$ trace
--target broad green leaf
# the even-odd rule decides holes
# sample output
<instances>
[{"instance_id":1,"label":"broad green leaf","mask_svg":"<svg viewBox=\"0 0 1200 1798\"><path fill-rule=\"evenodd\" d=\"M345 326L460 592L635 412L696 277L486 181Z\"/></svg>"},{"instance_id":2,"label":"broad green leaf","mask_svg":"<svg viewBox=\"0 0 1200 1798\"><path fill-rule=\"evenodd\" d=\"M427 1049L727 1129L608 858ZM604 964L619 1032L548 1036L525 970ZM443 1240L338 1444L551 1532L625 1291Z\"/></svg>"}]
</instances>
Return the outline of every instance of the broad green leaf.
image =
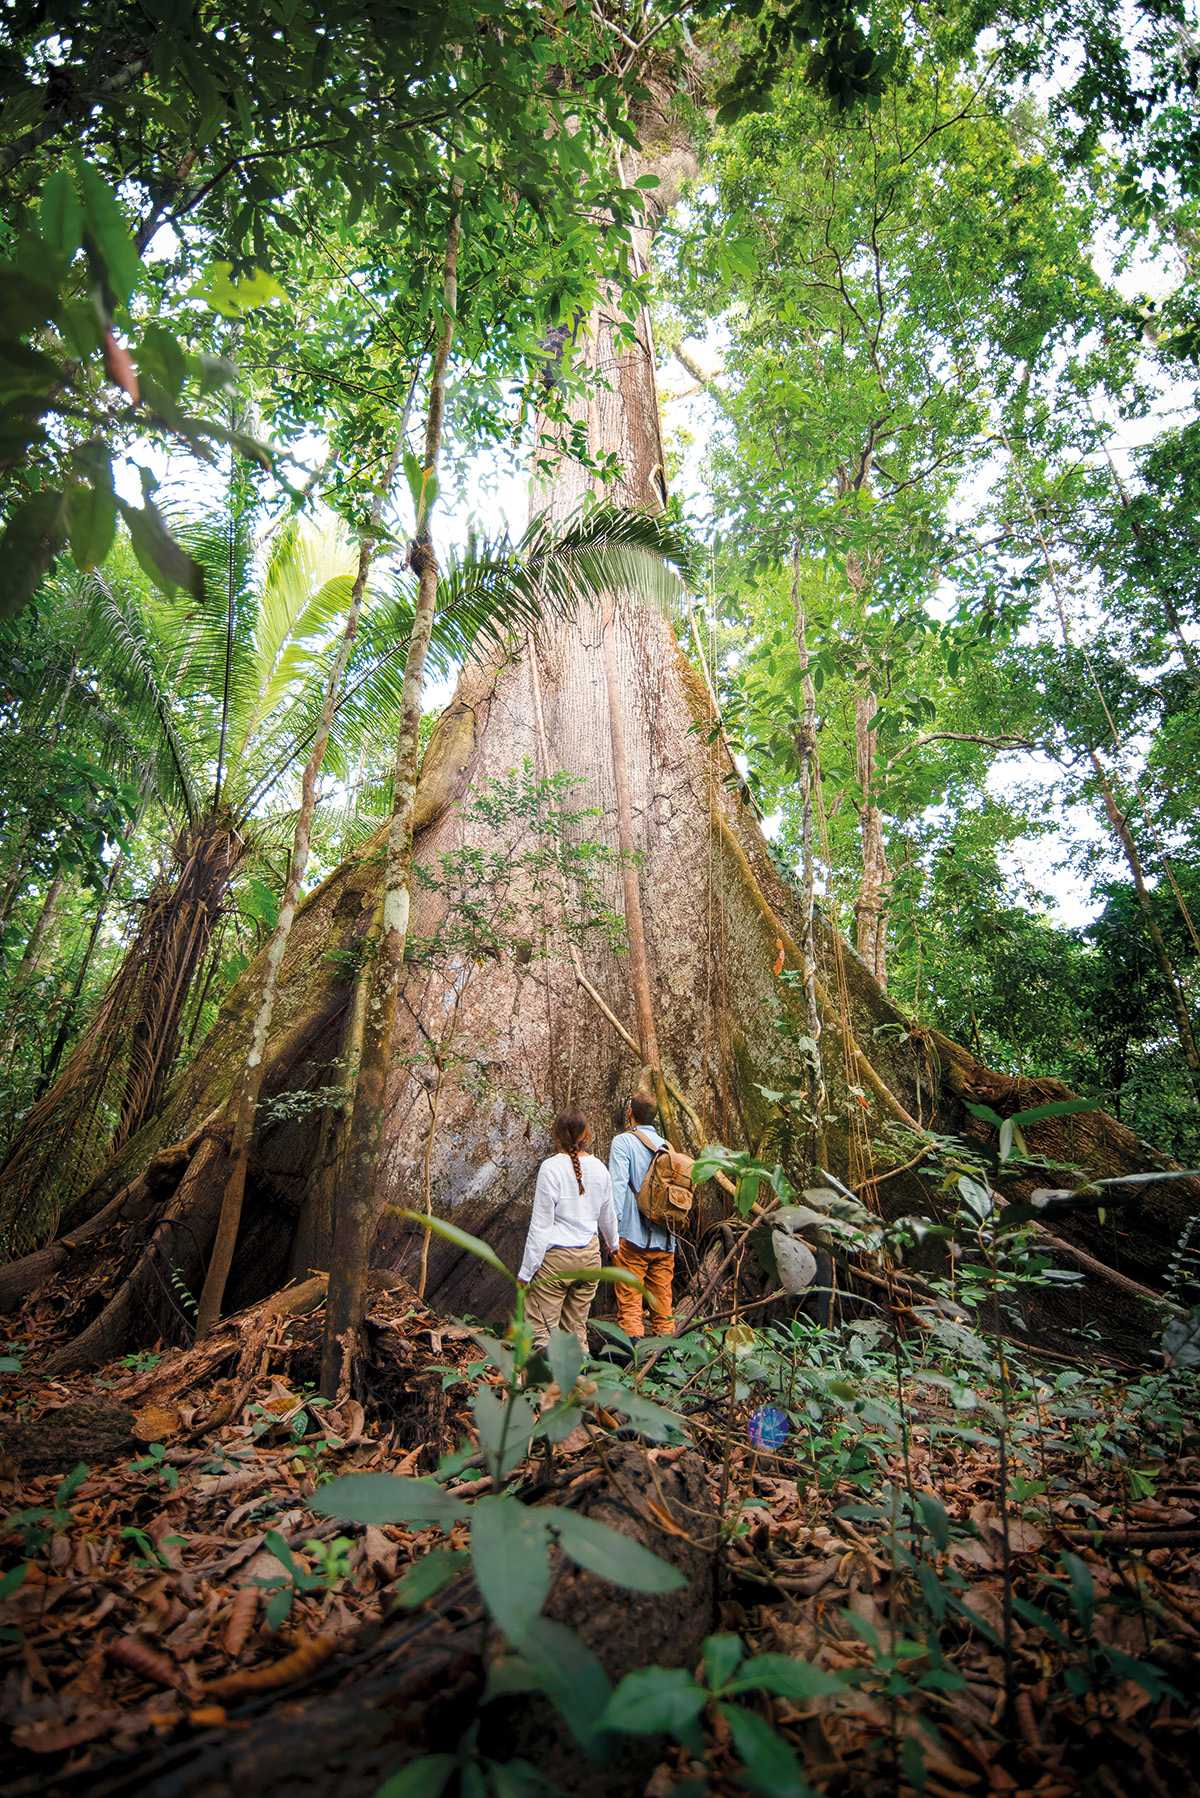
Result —
<instances>
[{"instance_id":1,"label":"broad green leaf","mask_svg":"<svg viewBox=\"0 0 1200 1798\"><path fill-rule=\"evenodd\" d=\"M597 1388L594 1401L627 1416L630 1425L642 1435L653 1441L664 1441L674 1431L686 1433L686 1426L683 1419L622 1385L606 1384Z\"/></svg>"},{"instance_id":2,"label":"broad green leaf","mask_svg":"<svg viewBox=\"0 0 1200 1798\"><path fill-rule=\"evenodd\" d=\"M522 1641L522 1656L535 1677L539 1688L553 1701L579 1743L590 1752L596 1751L601 1719L612 1693L612 1686L598 1658L572 1629L557 1621L539 1616L533 1620Z\"/></svg>"},{"instance_id":3,"label":"broad green leaf","mask_svg":"<svg viewBox=\"0 0 1200 1798\"><path fill-rule=\"evenodd\" d=\"M287 297L283 286L265 271L257 268L248 275L232 281L232 263L215 261L203 277L188 289L189 297L199 298L227 319L240 319L249 311Z\"/></svg>"},{"instance_id":4,"label":"broad green leaf","mask_svg":"<svg viewBox=\"0 0 1200 1798\"><path fill-rule=\"evenodd\" d=\"M573 1401L556 1405L540 1413L536 1433L557 1444L564 1442L581 1423L587 1414L578 1402Z\"/></svg>"},{"instance_id":5,"label":"broad green leaf","mask_svg":"<svg viewBox=\"0 0 1200 1798\"><path fill-rule=\"evenodd\" d=\"M136 557L146 573L169 593L176 588L183 588L199 600L204 596L203 568L170 535L160 513L148 498L140 511L118 496L117 505L128 526Z\"/></svg>"},{"instance_id":6,"label":"broad green leaf","mask_svg":"<svg viewBox=\"0 0 1200 1798\"><path fill-rule=\"evenodd\" d=\"M471 1506L471 1554L475 1579L489 1612L512 1646L521 1648L527 1631L539 1613L549 1587L548 1512L527 1508L510 1496L480 1498Z\"/></svg>"},{"instance_id":7,"label":"broad green leaf","mask_svg":"<svg viewBox=\"0 0 1200 1798\"><path fill-rule=\"evenodd\" d=\"M81 244L83 210L75 183L68 171L60 169L49 176L43 188L39 209L39 227L42 237L52 249L70 262Z\"/></svg>"},{"instance_id":8,"label":"broad green leaf","mask_svg":"<svg viewBox=\"0 0 1200 1798\"><path fill-rule=\"evenodd\" d=\"M395 1215L431 1231L464 1251L473 1255L502 1274L515 1286L515 1277L509 1269L489 1247L479 1239L445 1220L409 1210L388 1206L387 1209Z\"/></svg>"},{"instance_id":9,"label":"broad green leaf","mask_svg":"<svg viewBox=\"0 0 1200 1798\"><path fill-rule=\"evenodd\" d=\"M568 1396L576 1385L584 1361L584 1351L575 1334L556 1329L550 1337L546 1352L555 1379L563 1396Z\"/></svg>"},{"instance_id":10,"label":"broad green leaf","mask_svg":"<svg viewBox=\"0 0 1200 1798\"><path fill-rule=\"evenodd\" d=\"M48 566L66 538L68 518L66 497L59 491L47 487L34 494L12 514L0 540L0 619L12 616L21 610L32 596Z\"/></svg>"},{"instance_id":11,"label":"broad green leaf","mask_svg":"<svg viewBox=\"0 0 1200 1798\"><path fill-rule=\"evenodd\" d=\"M373 1798L438 1798L459 1764L456 1755L443 1753L423 1757L413 1762L391 1777L376 1791Z\"/></svg>"},{"instance_id":12,"label":"broad green leaf","mask_svg":"<svg viewBox=\"0 0 1200 1798\"><path fill-rule=\"evenodd\" d=\"M108 284L119 303L127 302L132 292L140 269L140 260L121 206L115 196L95 169L80 156L74 161L83 203L84 232L105 267Z\"/></svg>"},{"instance_id":13,"label":"broad green leaf","mask_svg":"<svg viewBox=\"0 0 1200 1798\"><path fill-rule=\"evenodd\" d=\"M102 565L112 544L116 522L116 501L112 490L103 486L76 486L70 492L69 544L73 561L82 572Z\"/></svg>"},{"instance_id":14,"label":"broad green leaf","mask_svg":"<svg viewBox=\"0 0 1200 1798\"><path fill-rule=\"evenodd\" d=\"M613 1694L600 1720L600 1727L637 1733L677 1732L695 1721L706 1703L706 1692L684 1668L665 1668L655 1665L632 1672L624 1677Z\"/></svg>"},{"instance_id":15,"label":"broad green leaf","mask_svg":"<svg viewBox=\"0 0 1200 1798\"><path fill-rule=\"evenodd\" d=\"M136 358L140 374L156 379L172 398L178 398L188 372L188 356L174 335L162 325L155 322L147 326L141 335Z\"/></svg>"},{"instance_id":16,"label":"broad green leaf","mask_svg":"<svg viewBox=\"0 0 1200 1798\"><path fill-rule=\"evenodd\" d=\"M988 1190L978 1182L967 1175L962 1175L957 1182L958 1191L968 1207L981 1222L988 1217L992 1209L992 1201Z\"/></svg>"},{"instance_id":17,"label":"broad green leaf","mask_svg":"<svg viewBox=\"0 0 1200 1798\"><path fill-rule=\"evenodd\" d=\"M545 1283L556 1284L562 1282L573 1283L618 1284L637 1289L647 1300L649 1296L643 1283L634 1275L626 1270L613 1267L584 1267L557 1269L543 1282L539 1276L529 1283L534 1286Z\"/></svg>"},{"instance_id":18,"label":"broad green leaf","mask_svg":"<svg viewBox=\"0 0 1200 1798\"><path fill-rule=\"evenodd\" d=\"M716 1690L724 1686L744 1657L744 1647L739 1637L732 1634L719 1634L706 1639L703 1650L705 1675L710 1690Z\"/></svg>"},{"instance_id":19,"label":"broad green leaf","mask_svg":"<svg viewBox=\"0 0 1200 1798\"><path fill-rule=\"evenodd\" d=\"M975 1116L999 1129L1005 1121L991 1108L986 1105L964 1100L963 1102L967 1110Z\"/></svg>"},{"instance_id":20,"label":"broad green leaf","mask_svg":"<svg viewBox=\"0 0 1200 1798\"><path fill-rule=\"evenodd\" d=\"M456 1501L431 1478L409 1478L379 1473L358 1473L343 1476L320 1488L311 1501L311 1508L325 1515L358 1523L378 1525L403 1522L427 1522L446 1528L467 1514L465 1505Z\"/></svg>"},{"instance_id":21,"label":"broad green leaf","mask_svg":"<svg viewBox=\"0 0 1200 1798\"><path fill-rule=\"evenodd\" d=\"M813 1789L807 1780L793 1751L767 1722L756 1713L738 1706L719 1704L717 1708L728 1724L736 1750L743 1763L749 1783L765 1798L813 1798Z\"/></svg>"},{"instance_id":22,"label":"broad green leaf","mask_svg":"<svg viewBox=\"0 0 1200 1798\"><path fill-rule=\"evenodd\" d=\"M291 1610L295 1594L295 1586L290 1581L272 1594L268 1601L265 1616L267 1630L278 1630L286 1620Z\"/></svg>"},{"instance_id":23,"label":"broad green leaf","mask_svg":"<svg viewBox=\"0 0 1200 1798\"><path fill-rule=\"evenodd\" d=\"M844 1682L835 1675L813 1666L809 1663L779 1653L769 1653L744 1662L726 1692L732 1694L760 1689L785 1698L805 1699L828 1695L844 1689Z\"/></svg>"},{"instance_id":24,"label":"broad green leaf","mask_svg":"<svg viewBox=\"0 0 1200 1798\"><path fill-rule=\"evenodd\" d=\"M472 1404L481 1447L487 1457L488 1469L493 1478L504 1479L527 1454L538 1416L534 1399L525 1395L508 1396L482 1383Z\"/></svg>"},{"instance_id":25,"label":"broad green leaf","mask_svg":"<svg viewBox=\"0 0 1200 1798\"><path fill-rule=\"evenodd\" d=\"M949 1519L943 1505L937 1497L931 1494L922 1494L917 1498L923 1521L939 1553L948 1550L950 1539Z\"/></svg>"},{"instance_id":26,"label":"broad green leaf","mask_svg":"<svg viewBox=\"0 0 1200 1798\"><path fill-rule=\"evenodd\" d=\"M436 1594L460 1572L469 1559L466 1551L433 1548L412 1564L396 1584L395 1591L396 1602L404 1608L414 1608Z\"/></svg>"},{"instance_id":27,"label":"broad green leaf","mask_svg":"<svg viewBox=\"0 0 1200 1798\"><path fill-rule=\"evenodd\" d=\"M1045 1119L1099 1110L1099 1102L1095 1100L1076 1099L1050 1103L1015 1113L1009 1122L1019 1126L1026 1126Z\"/></svg>"},{"instance_id":28,"label":"broad green leaf","mask_svg":"<svg viewBox=\"0 0 1200 1798\"><path fill-rule=\"evenodd\" d=\"M1093 1578L1087 1564L1078 1556L1069 1552L1064 1552L1062 1559L1070 1583L1074 1605L1084 1635L1090 1634L1095 1608L1096 1593Z\"/></svg>"},{"instance_id":29,"label":"broad green leaf","mask_svg":"<svg viewBox=\"0 0 1200 1798\"><path fill-rule=\"evenodd\" d=\"M0 1603L11 1596L22 1584L29 1570L30 1562L21 1562L0 1576Z\"/></svg>"},{"instance_id":30,"label":"broad green leaf","mask_svg":"<svg viewBox=\"0 0 1200 1798\"><path fill-rule=\"evenodd\" d=\"M657 1593L679 1590L687 1585L686 1579L676 1568L642 1545L592 1518L558 1506L546 1512L549 1524L558 1534L563 1550L581 1566L593 1573L629 1590Z\"/></svg>"}]
</instances>

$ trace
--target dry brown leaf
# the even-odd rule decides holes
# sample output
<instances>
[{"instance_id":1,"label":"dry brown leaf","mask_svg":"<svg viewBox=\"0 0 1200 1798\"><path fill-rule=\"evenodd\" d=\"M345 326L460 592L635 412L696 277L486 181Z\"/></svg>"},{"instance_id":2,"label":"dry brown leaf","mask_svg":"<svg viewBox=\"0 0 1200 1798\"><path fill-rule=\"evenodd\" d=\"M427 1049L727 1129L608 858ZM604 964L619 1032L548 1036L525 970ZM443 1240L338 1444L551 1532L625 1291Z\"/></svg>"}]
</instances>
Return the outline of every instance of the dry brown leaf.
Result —
<instances>
[{"instance_id":1,"label":"dry brown leaf","mask_svg":"<svg viewBox=\"0 0 1200 1798\"><path fill-rule=\"evenodd\" d=\"M285 1686L308 1676L317 1670L332 1653L335 1645L331 1637L317 1636L301 1643L288 1655L267 1667L236 1672L208 1683L203 1689L204 1697L221 1702Z\"/></svg>"},{"instance_id":2,"label":"dry brown leaf","mask_svg":"<svg viewBox=\"0 0 1200 1798\"><path fill-rule=\"evenodd\" d=\"M259 1602L259 1589L252 1585L243 1585L235 1594L223 1641L225 1651L234 1661L238 1658L253 1626Z\"/></svg>"},{"instance_id":3,"label":"dry brown leaf","mask_svg":"<svg viewBox=\"0 0 1200 1798\"><path fill-rule=\"evenodd\" d=\"M362 1560L374 1573L381 1584L389 1584L395 1577L400 1545L389 1539L378 1526L367 1525L361 1551Z\"/></svg>"},{"instance_id":4,"label":"dry brown leaf","mask_svg":"<svg viewBox=\"0 0 1200 1798\"><path fill-rule=\"evenodd\" d=\"M105 1646L105 1653L109 1659L149 1680L165 1686L179 1687L184 1683L178 1667L164 1655L149 1647L145 1641L135 1635L129 1635Z\"/></svg>"}]
</instances>

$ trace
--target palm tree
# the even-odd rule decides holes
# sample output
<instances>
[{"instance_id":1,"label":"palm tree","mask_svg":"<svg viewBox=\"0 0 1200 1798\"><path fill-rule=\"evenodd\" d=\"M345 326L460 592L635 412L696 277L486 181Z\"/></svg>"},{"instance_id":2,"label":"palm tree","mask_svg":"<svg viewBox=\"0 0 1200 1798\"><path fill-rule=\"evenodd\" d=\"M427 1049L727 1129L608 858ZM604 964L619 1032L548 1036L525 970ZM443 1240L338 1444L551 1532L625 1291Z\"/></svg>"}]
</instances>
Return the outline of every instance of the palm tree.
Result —
<instances>
[{"instance_id":1,"label":"palm tree","mask_svg":"<svg viewBox=\"0 0 1200 1798\"><path fill-rule=\"evenodd\" d=\"M123 570L86 580L87 621L78 656L107 753L139 765L143 809L155 805L169 833L165 865L146 893L135 937L62 1071L35 1104L15 1136L0 1176L0 1216L10 1237L31 1235L156 1108L176 1055L183 1007L240 864L274 836L272 816L261 817L264 777L278 791L311 723L313 681L331 651L350 591L357 554L340 531L306 532L295 526L278 538L260 580L252 582L244 546L231 535L224 616L165 601ZM350 710L330 764L338 773L348 755L367 747L379 723ZM212 526L189 533L200 554L214 541ZM36 1193L36 1216L26 1213Z\"/></svg>"}]
</instances>

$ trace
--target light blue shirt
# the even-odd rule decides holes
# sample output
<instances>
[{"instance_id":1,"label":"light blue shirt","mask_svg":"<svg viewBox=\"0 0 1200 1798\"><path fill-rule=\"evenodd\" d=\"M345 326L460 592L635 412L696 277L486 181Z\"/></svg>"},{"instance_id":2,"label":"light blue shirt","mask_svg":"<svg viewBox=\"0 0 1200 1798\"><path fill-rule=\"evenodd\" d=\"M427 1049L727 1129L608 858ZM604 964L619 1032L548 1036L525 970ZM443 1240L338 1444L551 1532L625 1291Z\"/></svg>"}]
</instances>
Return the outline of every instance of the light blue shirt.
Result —
<instances>
[{"instance_id":1,"label":"light blue shirt","mask_svg":"<svg viewBox=\"0 0 1200 1798\"><path fill-rule=\"evenodd\" d=\"M675 1238L664 1224L653 1224L644 1217L637 1204L637 1192L651 1164L651 1151L630 1130L615 1137L611 1145L608 1165L621 1238L636 1247L671 1252L675 1249ZM666 1140L651 1127L642 1125L640 1131L656 1148L666 1146Z\"/></svg>"}]
</instances>

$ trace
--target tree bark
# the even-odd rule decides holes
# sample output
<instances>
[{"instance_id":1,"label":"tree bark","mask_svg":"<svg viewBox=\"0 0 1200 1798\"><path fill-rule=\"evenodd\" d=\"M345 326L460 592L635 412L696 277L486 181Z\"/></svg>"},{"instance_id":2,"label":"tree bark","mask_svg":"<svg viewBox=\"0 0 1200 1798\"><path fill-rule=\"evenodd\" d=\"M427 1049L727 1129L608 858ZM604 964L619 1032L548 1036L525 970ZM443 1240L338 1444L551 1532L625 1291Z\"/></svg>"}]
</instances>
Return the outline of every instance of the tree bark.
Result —
<instances>
[{"instance_id":1,"label":"tree bark","mask_svg":"<svg viewBox=\"0 0 1200 1798\"><path fill-rule=\"evenodd\" d=\"M55 875L48 888L44 900L9 988L10 1000L15 999L39 964L42 947L66 878L60 873ZM15 1045L18 1027L14 1018L6 1028L0 1043L0 1060L11 1056Z\"/></svg>"},{"instance_id":2,"label":"tree bark","mask_svg":"<svg viewBox=\"0 0 1200 1798\"><path fill-rule=\"evenodd\" d=\"M425 665L434 620L438 574L423 491L410 560L419 577L418 597L403 679L379 946L369 974L362 1049L357 1075L344 1182L336 1215L320 1387L325 1397L336 1397L351 1337L360 1325L379 1177L384 1105L411 907L411 860L418 773L418 747ZM458 212L450 221L444 258L442 329L434 355L426 429L424 467L427 480L436 474L444 413L446 373L457 309ZM453 198L461 194L461 182L455 176Z\"/></svg>"},{"instance_id":3,"label":"tree bark","mask_svg":"<svg viewBox=\"0 0 1200 1798\"><path fill-rule=\"evenodd\" d=\"M798 789L801 802L802 824L801 833L802 877L800 950L803 966L807 1034L813 1046L809 1066L809 1100L813 1119L814 1157L818 1166L826 1165L824 1118L827 1100L820 1047L822 1025L817 995L817 956L814 926L815 872L813 817L815 784L820 778L817 754L814 683L809 669L805 619L800 590L800 543L794 547L792 594L795 638L801 675L804 706L802 722L795 745L798 765Z\"/></svg>"},{"instance_id":4,"label":"tree bark","mask_svg":"<svg viewBox=\"0 0 1200 1798\"><path fill-rule=\"evenodd\" d=\"M872 722L878 709L876 697L869 687L855 694L855 734L857 775L862 795L860 818L863 868L858 897L855 904L857 950L882 988L886 990L887 893L890 876L886 856L882 815L873 794L877 738Z\"/></svg>"},{"instance_id":5,"label":"tree bark","mask_svg":"<svg viewBox=\"0 0 1200 1798\"><path fill-rule=\"evenodd\" d=\"M642 1056L649 1068L662 1120L672 1143L679 1146L673 1111L663 1074L657 1039L649 978L638 869L636 864L628 770L617 661L613 637L613 608L607 603L602 612L601 630L618 818L618 844L622 860L622 882L631 980Z\"/></svg>"}]
</instances>

